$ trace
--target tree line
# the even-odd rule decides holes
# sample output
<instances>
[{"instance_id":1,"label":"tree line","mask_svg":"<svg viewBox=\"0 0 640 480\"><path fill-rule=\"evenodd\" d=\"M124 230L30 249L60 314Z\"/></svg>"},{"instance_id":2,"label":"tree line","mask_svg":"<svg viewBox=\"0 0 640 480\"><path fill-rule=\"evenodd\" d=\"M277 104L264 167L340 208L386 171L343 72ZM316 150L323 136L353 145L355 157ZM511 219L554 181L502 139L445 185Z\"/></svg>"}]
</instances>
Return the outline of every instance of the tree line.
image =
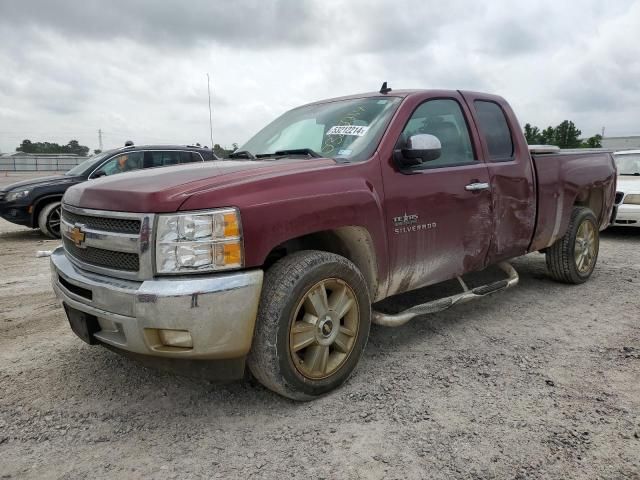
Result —
<instances>
[{"instance_id":1,"label":"tree line","mask_svg":"<svg viewBox=\"0 0 640 480\"><path fill-rule=\"evenodd\" d=\"M602 135L597 134L586 139L581 138L582 132L575 125L573 121L565 120L555 127L549 126L543 130L528 123L524 127L524 135L529 145L555 145L561 148L601 148Z\"/></svg>"},{"instance_id":2,"label":"tree line","mask_svg":"<svg viewBox=\"0 0 640 480\"><path fill-rule=\"evenodd\" d=\"M26 138L16 149L16 151L27 153L40 154L75 154L81 156L87 156L90 147L80 145L77 140L71 140L65 145L60 145L56 143L46 142L33 142Z\"/></svg>"},{"instance_id":3,"label":"tree line","mask_svg":"<svg viewBox=\"0 0 640 480\"><path fill-rule=\"evenodd\" d=\"M231 149L226 149L220 145L218 144L214 144L213 149L214 154L219 157L222 158L226 158L230 154L234 152L238 148L238 144L237 143L233 143Z\"/></svg>"},{"instance_id":4,"label":"tree line","mask_svg":"<svg viewBox=\"0 0 640 480\"><path fill-rule=\"evenodd\" d=\"M65 145L61 145L51 142L33 142L26 138L16 149L16 151L27 153L40 154L76 154L80 156L87 156L90 149L86 146L82 145L76 140L71 140ZM214 153L220 157L226 157L238 148L238 143L233 143L231 149L225 148L219 144L214 144L213 149ZM94 155L102 152L97 149L93 151Z\"/></svg>"}]
</instances>

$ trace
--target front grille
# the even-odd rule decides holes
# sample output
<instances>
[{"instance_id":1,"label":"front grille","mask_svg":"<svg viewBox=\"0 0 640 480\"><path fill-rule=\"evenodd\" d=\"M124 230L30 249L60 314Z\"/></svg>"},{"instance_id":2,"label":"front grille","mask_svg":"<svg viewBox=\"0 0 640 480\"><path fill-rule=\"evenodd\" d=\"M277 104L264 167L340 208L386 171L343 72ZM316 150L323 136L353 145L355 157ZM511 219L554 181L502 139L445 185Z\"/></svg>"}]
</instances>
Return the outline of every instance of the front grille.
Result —
<instances>
[{"instance_id":1,"label":"front grille","mask_svg":"<svg viewBox=\"0 0 640 480\"><path fill-rule=\"evenodd\" d=\"M64 247L67 252L76 259L91 265L106 268L131 272L137 272L139 269L139 258L138 254L113 251L96 248L92 247L82 248L77 247L72 241L63 236Z\"/></svg>"},{"instance_id":2,"label":"front grille","mask_svg":"<svg viewBox=\"0 0 640 480\"><path fill-rule=\"evenodd\" d=\"M119 233L136 234L140 232L141 223L140 220L132 219L109 218L89 216L76 214L66 210L63 210L62 215L63 219L72 225L77 224L83 225L90 229L98 230L108 232Z\"/></svg>"},{"instance_id":3,"label":"front grille","mask_svg":"<svg viewBox=\"0 0 640 480\"><path fill-rule=\"evenodd\" d=\"M624 196L624 192L616 192L615 197L615 204L620 204L622 201Z\"/></svg>"}]
</instances>

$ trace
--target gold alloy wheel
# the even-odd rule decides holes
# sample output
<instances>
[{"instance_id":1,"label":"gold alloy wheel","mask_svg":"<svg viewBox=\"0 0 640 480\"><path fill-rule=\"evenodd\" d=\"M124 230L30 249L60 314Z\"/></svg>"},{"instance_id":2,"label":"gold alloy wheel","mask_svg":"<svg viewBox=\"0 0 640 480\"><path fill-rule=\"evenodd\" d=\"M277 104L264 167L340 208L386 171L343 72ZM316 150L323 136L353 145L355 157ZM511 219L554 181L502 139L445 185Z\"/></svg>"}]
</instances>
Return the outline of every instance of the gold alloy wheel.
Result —
<instances>
[{"instance_id":1,"label":"gold alloy wheel","mask_svg":"<svg viewBox=\"0 0 640 480\"><path fill-rule=\"evenodd\" d=\"M596 254L597 243L595 227L591 221L585 220L579 227L576 236L574 252L575 258L575 264L578 271L583 274L589 272L593 264Z\"/></svg>"},{"instance_id":2,"label":"gold alloy wheel","mask_svg":"<svg viewBox=\"0 0 640 480\"><path fill-rule=\"evenodd\" d=\"M355 345L359 327L359 306L355 293L347 283L339 279L329 278L318 282L305 293L294 312L289 331L289 346L291 358L297 371L306 378L316 380L329 377L341 368L348 358Z\"/></svg>"}]
</instances>

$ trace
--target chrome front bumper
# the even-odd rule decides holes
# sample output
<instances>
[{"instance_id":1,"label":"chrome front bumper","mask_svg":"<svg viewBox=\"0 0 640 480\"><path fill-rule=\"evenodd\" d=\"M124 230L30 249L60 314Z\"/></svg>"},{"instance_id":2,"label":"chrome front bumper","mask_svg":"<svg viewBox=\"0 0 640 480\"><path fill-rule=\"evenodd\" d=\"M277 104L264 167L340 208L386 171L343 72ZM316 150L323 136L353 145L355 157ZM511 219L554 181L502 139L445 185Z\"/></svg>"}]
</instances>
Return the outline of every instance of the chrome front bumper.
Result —
<instances>
[{"instance_id":1,"label":"chrome front bumper","mask_svg":"<svg viewBox=\"0 0 640 480\"><path fill-rule=\"evenodd\" d=\"M264 272L258 269L234 273L226 273L165 278L139 282L119 279L81 270L69 261L61 246L51 254L52 283L55 293L66 307L82 312L97 320L100 328L92 335L99 341L119 350L156 357L194 359L233 359L246 356L251 346ZM191 334L193 347L173 347L162 345L159 339L158 329L185 330Z\"/></svg>"}]
</instances>

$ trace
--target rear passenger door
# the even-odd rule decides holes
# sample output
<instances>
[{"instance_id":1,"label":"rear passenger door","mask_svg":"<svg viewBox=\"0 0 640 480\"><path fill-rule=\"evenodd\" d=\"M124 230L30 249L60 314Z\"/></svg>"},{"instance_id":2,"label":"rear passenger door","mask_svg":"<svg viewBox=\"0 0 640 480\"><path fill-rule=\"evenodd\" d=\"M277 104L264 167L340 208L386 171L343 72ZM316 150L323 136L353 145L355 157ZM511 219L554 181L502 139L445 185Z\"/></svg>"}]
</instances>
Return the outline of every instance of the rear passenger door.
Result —
<instances>
[{"instance_id":1,"label":"rear passenger door","mask_svg":"<svg viewBox=\"0 0 640 480\"><path fill-rule=\"evenodd\" d=\"M493 229L492 240L486 263L491 264L526 254L534 232L536 216L536 192L533 168L529 151L514 113L507 102L500 97L462 92L466 102L473 113L478 129L484 156L488 168L493 212L495 221Z\"/></svg>"}]
</instances>

